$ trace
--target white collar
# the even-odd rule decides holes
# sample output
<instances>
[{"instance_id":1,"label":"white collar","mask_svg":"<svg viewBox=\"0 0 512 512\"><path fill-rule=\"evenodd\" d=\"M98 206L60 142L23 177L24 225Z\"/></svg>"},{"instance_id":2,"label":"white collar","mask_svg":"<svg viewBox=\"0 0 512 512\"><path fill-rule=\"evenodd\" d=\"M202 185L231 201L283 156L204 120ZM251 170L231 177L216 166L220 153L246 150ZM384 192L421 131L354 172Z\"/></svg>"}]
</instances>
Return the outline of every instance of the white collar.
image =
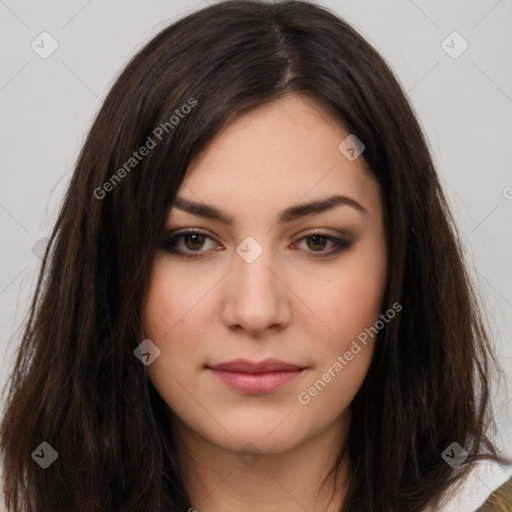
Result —
<instances>
[{"instance_id":1,"label":"white collar","mask_svg":"<svg viewBox=\"0 0 512 512\"><path fill-rule=\"evenodd\" d=\"M474 467L463 483L457 490L450 488L445 495L445 500L436 512L475 512L487 499L491 494L512 477L512 465L505 466L489 460L474 462Z\"/></svg>"}]
</instances>

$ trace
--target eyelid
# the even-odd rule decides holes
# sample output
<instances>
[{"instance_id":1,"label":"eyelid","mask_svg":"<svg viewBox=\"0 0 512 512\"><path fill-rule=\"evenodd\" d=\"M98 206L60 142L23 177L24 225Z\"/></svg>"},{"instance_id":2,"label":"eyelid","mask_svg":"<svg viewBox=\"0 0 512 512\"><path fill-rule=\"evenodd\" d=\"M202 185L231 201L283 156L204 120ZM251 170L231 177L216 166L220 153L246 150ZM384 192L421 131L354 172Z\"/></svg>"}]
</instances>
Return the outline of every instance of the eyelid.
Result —
<instances>
[{"instance_id":1,"label":"eyelid","mask_svg":"<svg viewBox=\"0 0 512 512\"><path fill-rule=\"evenodd\" d=\"M164 235L164 239L167 240L171 239L180 235L191 234L200 234L208 237L218 242L217 238L208 231L200 228L189 227L191 228L183 228L169 231Z\"/></svg>"},{"instance_id":2,"label":"eyelid","mask_svg":"<svg viewBox=\"0 0 512 512\"><path fill-rule=\"evenodd\" d=\"M181 234L192 232L195 232L203 234L210 236L214 238L208 231L203 229L204 228L186 227L188 228L181 228L173 229L166 231L166 236L175 236Z\"/></svg>"}]
</instances>

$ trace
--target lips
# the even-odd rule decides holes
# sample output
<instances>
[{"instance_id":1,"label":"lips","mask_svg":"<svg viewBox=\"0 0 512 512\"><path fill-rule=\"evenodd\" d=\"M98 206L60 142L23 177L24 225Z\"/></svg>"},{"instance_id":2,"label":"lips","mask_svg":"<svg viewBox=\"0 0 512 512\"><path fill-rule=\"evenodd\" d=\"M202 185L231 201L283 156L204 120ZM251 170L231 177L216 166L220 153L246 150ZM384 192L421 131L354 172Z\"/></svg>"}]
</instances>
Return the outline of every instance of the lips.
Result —
<instances>
[{"instance_id":1,"label":"lips","mask_svg":"<svg viewBox=\"0 0 512 512\"><path fill-rule=\"evenodd\" d=\"M258 362L254 362L246 359L237 359L216 365L208 366L209 368L217 370L244 373L260 373L284 371L299 371L303 369L302 367L273 358Z\"/></svg>"},{"instance_id":2,"label":"lips","mask_svg":"<svg viewBox=\"0 0 512 512\"><path fill-rule=\"evenodd\" d=\"M275 359L269 359L259 362L255 362L244 359L238 359L215 365L207 366L207 369L216 377L226 385L231 388L246 394L260 394L273 392L285 384L301 375L305 368L289 363Z\"/></svg>"}]
</instances>

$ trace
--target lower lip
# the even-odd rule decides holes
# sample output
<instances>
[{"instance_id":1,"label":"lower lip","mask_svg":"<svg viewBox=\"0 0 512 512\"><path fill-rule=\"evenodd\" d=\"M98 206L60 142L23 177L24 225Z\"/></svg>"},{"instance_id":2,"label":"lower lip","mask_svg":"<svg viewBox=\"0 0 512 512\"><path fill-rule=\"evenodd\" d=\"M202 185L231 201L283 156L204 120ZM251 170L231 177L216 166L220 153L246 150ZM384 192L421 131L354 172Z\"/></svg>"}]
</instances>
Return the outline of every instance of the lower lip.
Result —
<instances>
[{"instance_id":1,"label":"lower lip","mask_svg":"<svg viewBox=\"0 0 512 512\"><path fill-rule=\"evenodd\" d=\"M272 392L287 383L299 376L302 372L301 370L291 371L276 371L261 373L246 373L218 370L209 368L209 370L217 377L230 387L248 394L259 394Z\"/></svg>"}]
</instances>

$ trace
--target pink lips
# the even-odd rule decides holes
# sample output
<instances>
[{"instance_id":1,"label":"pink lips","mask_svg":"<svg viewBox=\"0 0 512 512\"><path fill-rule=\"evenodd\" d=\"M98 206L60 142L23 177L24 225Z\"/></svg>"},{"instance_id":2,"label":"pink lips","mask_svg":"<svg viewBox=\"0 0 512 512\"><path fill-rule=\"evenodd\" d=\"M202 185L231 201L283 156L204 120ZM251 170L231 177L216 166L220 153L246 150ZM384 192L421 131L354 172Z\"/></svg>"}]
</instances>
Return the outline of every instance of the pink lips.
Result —
<instances>
[{"instance_id":1,"label":"pink lips","mask_svg":"<svg viewBox=\"0 0 512 512\"><path fill-rule=\"evenodd\" d=\"M254 362L244 359L237 359L220 364L207 367L213 374L229 386L240 391L251 394L270 393L300 375L304 368L275 359L269 359L259 362Z\"/></svg>"}]
</instances>

